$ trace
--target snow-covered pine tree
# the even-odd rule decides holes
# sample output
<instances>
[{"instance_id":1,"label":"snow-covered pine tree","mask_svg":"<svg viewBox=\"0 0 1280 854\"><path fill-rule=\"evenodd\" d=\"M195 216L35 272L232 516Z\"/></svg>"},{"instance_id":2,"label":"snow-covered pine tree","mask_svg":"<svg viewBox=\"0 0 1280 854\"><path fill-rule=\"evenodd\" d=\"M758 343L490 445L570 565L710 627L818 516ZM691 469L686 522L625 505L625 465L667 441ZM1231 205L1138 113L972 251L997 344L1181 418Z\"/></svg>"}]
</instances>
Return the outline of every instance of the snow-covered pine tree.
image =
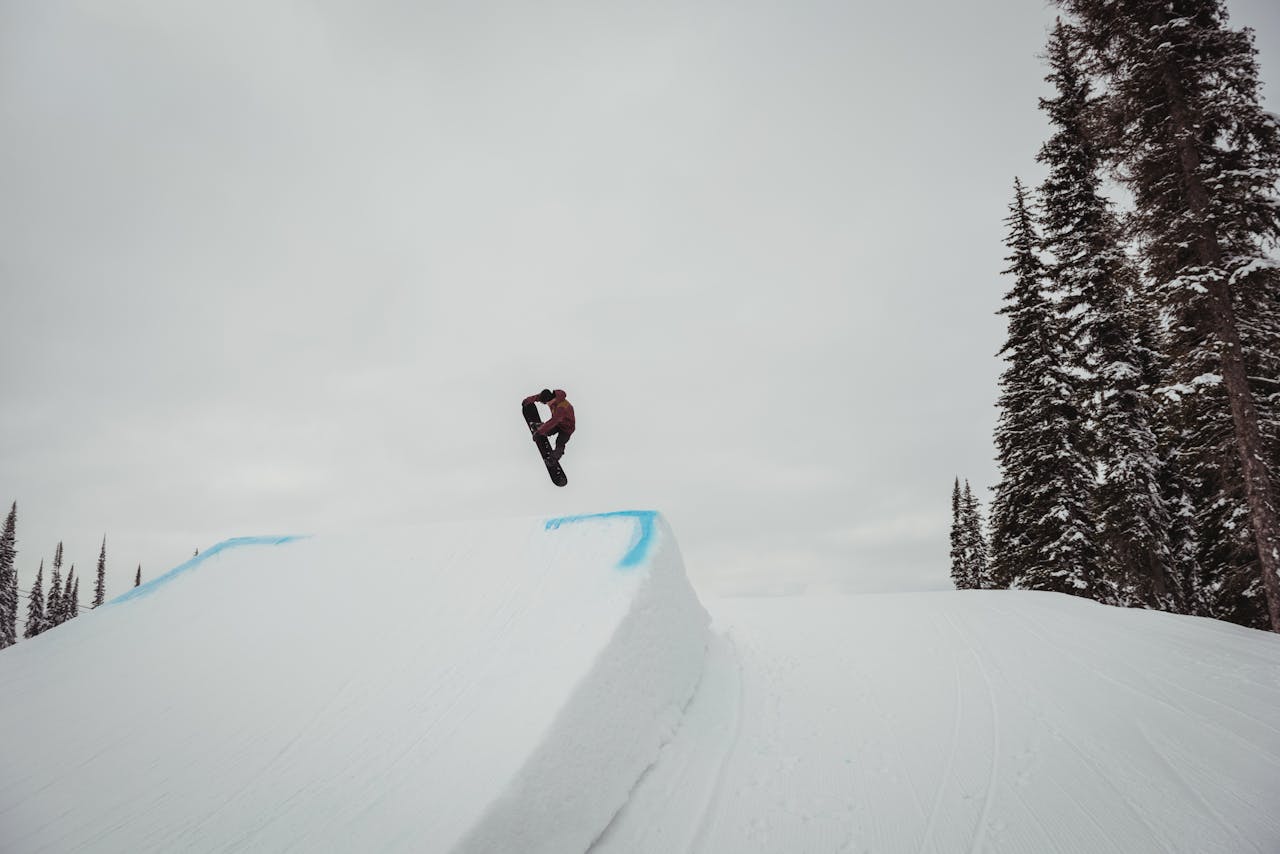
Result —
<instances>
[{"instance_id":1,"label":"snow-covered pine tree","mask_svg":"<svg viewBox=\"0 0 1280 854\"><path fill-rule=\"evenodd\" d=\"M1280 473L1280 264L1277 268L1258 272L1255 287L1242 295L1250 301L1239 313L1242 337L1249 362L1249 378L1254 392L1264 442L1270 453L1273 489L1280 493L1280 484L1276 484L1276 473ZM1280 501L1280 495L1272 495L1275 500Z\"/></svg>"},{"instance_id":2,"label":"snow-covered pine tree","mask_svg":"<svg viewBox=\"0 0 1280 854\"><path fill-rule=\"evenodd\" d=\"M992 583L996 588L1010 588L1024 568L1044 558L1032 548L1030 499L1037 485L1027 477L1031 469L1031 451L1020 439L1034 427L1029 414L1038 389L1032 365L1048 347L1043 331L1052 314L1043 292L1044 265L1039 253L1040 239L1028 206L1026 191L1019 178L1014 181L1014 200L1010 207L1006 245L1011 251L1004 274L1015 277L1000 313L1007 315L1008 337L1000 352L1008 363L1000 378L999 416L994 438L1002 476L994 491L991 512L992 538Z\"/></svg>"},{"instance_id":3,"label":"snow-covered pine tree","mask_svg":"<svg viewBox=\"0 0 1280 854\"><path fill-rule=\"evenodd\" d=\"M1040 255L1041 244L1022 183L1015 180L1015 196L1008 222L1009 268L1015 280L1000 311L1008 317L1008 338L1000 352L1008 364L1000 379L999 418L994 439L1002 477L995 490L991 511L993 586L1052 590L1085 596L1097 596L1096 532L1090 509L1093 474L1084 455L1079 380L1068 371L1070 346L1056 309L1045 294L1045 264Z\"/></svg>"},{"instance_id":4,"label":"snow-covered pine tree","mask_svg":"<svg viewBox=\"0 0 1280 854\"><path fill-rule=\"evenodd\" d=\"M969 583L969 587L973 589L990 588L988 547L980 510L971 490L969 482L966 478L962 501L963 525L963 536Z\"/></svg>"},{"instance_id":5,"label":"snow-covered pine tree","mask_svg":"<svg viewBox=\"0 0 1280 854\"><path fill-rule=\"evenodd\" d=\"M24 631L24 637L29 639L41 633L45 628L45 607L43 591L43 559L39 565L37 576L28 596L28 605L26 623Z\"/></svg>"},{"instance_id":6,"label":"snow-covered pine tree","mask_svg":"<svg viewBox=\"0 0 1280 854\"><path fill-rule=\"evenodd\" d=\"M14 502L8 515L0 539L0 650L17 643L17 624L18 598L15 561L16 557L16 502Z\"/></svg>"},{"instance_id":7,"label":"snow-covered pine tree","mask_svg":"<svg viewBox=\"0 0 1280 854\"><path fill-rule=\"evenodd\" d=\"M67 619L73 619L79 615L79 578L76 578L69 597L67 601Z\"/></svg>"},{"instance_id":8,"label":"snow-covered pine tree","mask_svg":"<svg viewBox=\"0 0 1280 854\"><path fill-rule=\"evenodd\" d=\"M1275 265L1266 252L1280 237L1280 210L1273 198L1280 175L1280 121L1262 109L1252 31L1229 29L1224 0L1057 0L1078 19L1096 67L1108 82L1108 135L1136 205L1132 220L1166 320L1173 392L1177 392L1176 434L1184 444L1177 450L1192 488L1201 540L1202 595L1230 619L1280 632L1280 522L1263 420L1249 369L1263 359L1258 349L1274 345L1280 334L1258 307L1266 303ZM1257 567L1246 580L1238 570L1242 567Z\"/></svg>"},{"instance_id":9,"label":"snow-covered pine tree","mask_svg":"<svg viewBox=\"0 0 1280 854\"><path fill-rule=\"evenodd\" d=\"M1167 538L1169 559L1169 580L1172 587L1173 611L1205 615L1196 592L1200 571L1194 503L1182 460L1177 451L1182 445L1172 419L1168 414L1170 400L1158 392L1168 372L1168 360L1164 354L1159 326L1149 293L1140 286L1133 294L1131 303L1137 324L1137 353L1139 357L1139 387L1148 390L1152 408L1150 421L1161 457L1157 489L1168 514Z\"/></svg>"},{"instance_id":10,"label":"snow-covered pine tree","mask_svg":"<svg viewBox=\"0 0 1280 854\"><path fill-rule=\"evenodd\" d=\"M964 540L966 532L959 479L957 475L954 482L952 500L952 521L950 533L950 546L951 578L956 589L967 589L971 586L971 574L967 565Z\"/></svg>"},{"instance_id":11,"label":"snow-covered pine tree","mask_svg":"<svg viewBox=\"0 0 1280 854\"><path fill-rule=\"evenodd\" d=\"M104 535L97 567L94 594L91 607L96 608L102 605L105 601L105 564L106 560L105 549L105 535Z\"/></svg>"},{"instance_id":12,"label":"snow-covered pine tree","mask_svg":"<svg viewBox=\"0 0 1280 854\"><path fill-rule=\"evenodd\" d=\"M1101 547L1102 574L1109 592L1100 598L1119 603L1174 610L1177 606L1176 585L1171 576L1168 534L1171 518L1159 489L1161 462L1153 422L1152 388L1144 383L1143 363L1151 359L1140 351L1141 300L1136 293L1138 278L1121 244L1119 224L1101 188L1099 147L1089 127L1096 106L1090 83L1080 66L1080 47L1071 28L1059 21L1050 37L1046 54L1055 95L1039 101L1054 130L1037 158L1050 169L1041 190L1043 242L1051 258L1049 274L1061 299L1062 320L1070 346L1066 354L1075 360L1071 375L1081 377L1082 404L1091 420L1087 444L1075 452L1084 454L1099 477L1093 496Z\"/></svg>"},{"instance_id":13,"label":"snow-covered pine tree","mask_svg":"<svg viewBox=\"0 0 1280 854\"><path fill-rule=\"evenodd\" d=\"M52 566L52 570L45 610L45 630L61 623L62 608L62 584L61 569L63 562L63 546L60 541L56 548Z\"/></svg>"},{"instance_id":14,"label":"snow-covered pine tree","mask_svg":"<svg viewBox=\"0 0 1280 854\"><path fill-rule=\"evenodd\" d=\"M59 624L66 622L78 613L78 601L73 601L73 592L78 581L75 577L75 565L71 564L66 577L60 599L60 612L58 618Z\"/></svg>"},{"instance_id":15,"label":"snow-covered pine tree","mask_svg":"<svg viewBox=\"0 0 1280 854\"><path fill-rule=\"evenodd\" d=\"M139 563L135 577L135 581L134 586L136 587L140 586L141 582L141 566Z\"/></svg>"}]
</instances>

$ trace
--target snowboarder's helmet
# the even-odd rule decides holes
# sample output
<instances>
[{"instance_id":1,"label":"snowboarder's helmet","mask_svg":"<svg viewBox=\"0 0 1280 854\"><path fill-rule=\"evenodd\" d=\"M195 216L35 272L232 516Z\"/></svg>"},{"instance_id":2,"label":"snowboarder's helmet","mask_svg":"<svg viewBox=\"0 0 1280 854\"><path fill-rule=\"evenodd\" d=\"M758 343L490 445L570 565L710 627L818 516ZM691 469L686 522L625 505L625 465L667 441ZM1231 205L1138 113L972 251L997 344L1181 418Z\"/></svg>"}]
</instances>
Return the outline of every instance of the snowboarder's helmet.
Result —
<instances>
[{"instance_id":1,"label":"snowboarder's helmet","mask_svg":"<svg viewBox=\"0 0 1280 854\"><path fill-rule=\"evenodd\" d=\"M543 389L539 394L538 398L540 402L548 403L555 397L552 391L548 389Z\"/></svg>"}]
</instances>

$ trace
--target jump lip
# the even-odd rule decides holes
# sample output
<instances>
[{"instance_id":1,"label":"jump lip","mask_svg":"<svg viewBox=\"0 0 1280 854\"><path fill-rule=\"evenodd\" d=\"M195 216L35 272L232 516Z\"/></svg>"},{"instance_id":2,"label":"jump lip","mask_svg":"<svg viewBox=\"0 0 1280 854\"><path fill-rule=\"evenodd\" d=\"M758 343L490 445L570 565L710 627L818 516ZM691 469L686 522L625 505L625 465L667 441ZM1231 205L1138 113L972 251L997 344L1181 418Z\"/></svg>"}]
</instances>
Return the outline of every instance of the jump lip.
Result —
<instances>
[{"instance_id":1,"label":"jump lip","mask_svg":"<svg viewBox=\"0 0 1280 854\"><path fill-rule=\"evenodd\" d=\"M629 517L637 520L636 538L615 567L619 569L631 569L643 562L648 555L652 545L659 513L654 510L623 510L600 513L565 516L546 520L545 531L555 530L566 524L578 523L603 519Z\"/></svg>"},{"instance_id":2,"label":"jump lip","mask_svg":"<svg viewBox=\"0 0 1280 854\"><path fill-rule=\"evenodd\" d=\"M115 605L149 595L161 587L171 582L178 576L196 568L205 560L227 549L255 545L281 545L307 538L310 535L265 535L235 537L220 541L160 576L145 583L111 600L107 605Z\"/></svg>"}]
</instances>

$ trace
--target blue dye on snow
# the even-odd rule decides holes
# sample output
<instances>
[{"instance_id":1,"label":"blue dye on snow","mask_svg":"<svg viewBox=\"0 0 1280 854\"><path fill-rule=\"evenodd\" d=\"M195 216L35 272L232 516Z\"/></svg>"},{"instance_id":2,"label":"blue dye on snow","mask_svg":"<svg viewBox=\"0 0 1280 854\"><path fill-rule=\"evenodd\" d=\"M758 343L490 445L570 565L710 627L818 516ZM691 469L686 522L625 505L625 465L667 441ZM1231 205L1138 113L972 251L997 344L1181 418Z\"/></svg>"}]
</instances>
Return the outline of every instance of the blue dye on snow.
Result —
<instances>
[{"instance_id":1,"label":"blue dye on snow","mask_svg":"<svg viewBox=\"0 0 1280 854\"><path fill-rule=\"evenodd\" d=\"M161 587L171 582L177 577L197 567L208 558L228 549L253 545L279 545L305 538L295 535L286 536L253 536L232 538L221 541L166 573L117 597L107 604L113 605L151 594Z\"/></svg>"},{"instance_id":2,"label":"blue dye on snow","mask_svg":"<svg viewBox=\"0 0 1280 854\"><path fill-rule=\"evenodd\" d=\"M652 543L655 527L656 511L643 511L631 510L561 517L550 519L545 524L545 530L555 530L566 524L602 519L625 517L637 519L637 536L630 549L617 564L618 569L629 569L641 563L647 555Z\"/></svg>"}]
</instances>

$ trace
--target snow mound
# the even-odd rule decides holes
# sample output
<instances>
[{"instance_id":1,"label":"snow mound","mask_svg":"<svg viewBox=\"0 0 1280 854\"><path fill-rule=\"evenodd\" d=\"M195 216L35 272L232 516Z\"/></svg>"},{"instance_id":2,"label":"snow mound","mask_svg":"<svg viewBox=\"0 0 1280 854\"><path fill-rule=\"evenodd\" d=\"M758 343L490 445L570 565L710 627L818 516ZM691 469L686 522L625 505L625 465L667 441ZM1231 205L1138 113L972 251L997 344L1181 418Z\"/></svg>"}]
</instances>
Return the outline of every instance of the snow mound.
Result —
<instances>
[{"instance_id":1,"label":"snow mound","mask_svg":"<svg viewBox=\"0 0 1280 854\"><path fill-rule=\"evenodd\" d=\"M674 732L701 676L709 620L689 585L674 537L660 514L628 511L566 518L443 525L361 535L244 538L225 542L103 608L0 654L0 731L30 736L10 741L0 779L0 851L69 851L584 851L603 832Z\"/></svg>"}]
</instances>

